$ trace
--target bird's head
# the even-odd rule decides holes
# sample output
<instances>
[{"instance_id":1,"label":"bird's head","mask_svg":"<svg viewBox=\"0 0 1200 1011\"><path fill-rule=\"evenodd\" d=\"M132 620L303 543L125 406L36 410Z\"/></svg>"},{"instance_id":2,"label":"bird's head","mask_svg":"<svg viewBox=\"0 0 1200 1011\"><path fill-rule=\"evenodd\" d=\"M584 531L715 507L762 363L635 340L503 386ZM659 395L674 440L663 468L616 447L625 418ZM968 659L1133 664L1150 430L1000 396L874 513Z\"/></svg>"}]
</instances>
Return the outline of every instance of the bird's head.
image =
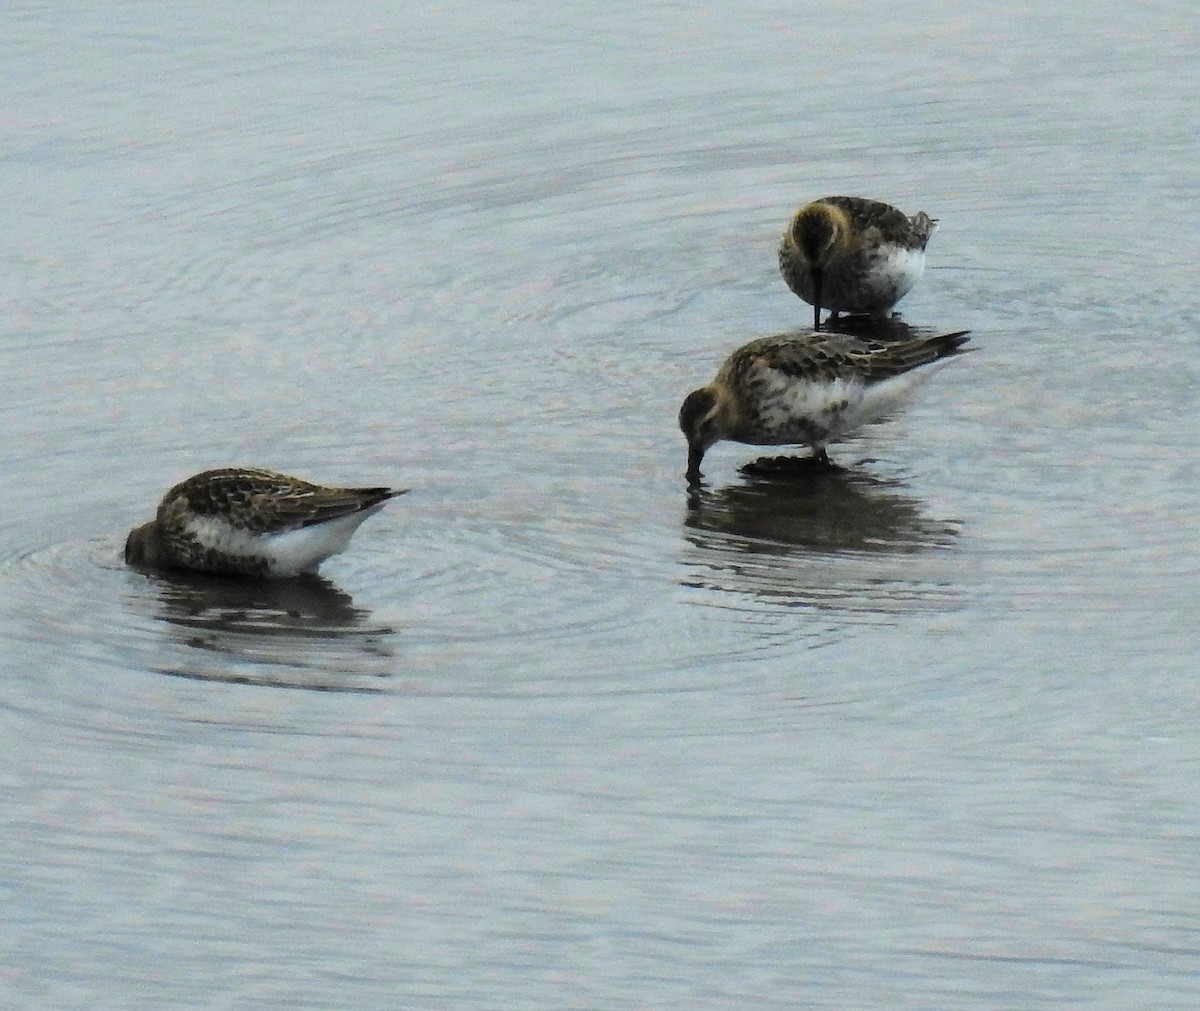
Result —
<instances>
[{"instance_id":1,"label":"bird's head","mask_svg":"<svg viewBox=\"0 0 1200 1011\"><path fill-rule=\"evenodd\" d=\"M132 530L127 537L124 556L127 564L148 568L153 568L160 565L162 560L162 550L157 521L152 520Z\"/></svg>"},{"instance_id":2,"label":"bird's head","mask_svg":"<svg viewBox=\"0 0 1200 1011\"><path fill-rule=\"evenodd\" d=\"M711 384L693 391L685 399L679 411L679 424L688 444L688 463L686 475L689 482L696 483L701 476L699 466L708 447L728 436L730 415L729 399L720 386Z\"/></svg>"},{"instance_id":3,"label":"bird's head","mask_svg":"<svg viewBox=\"0 0 1200 1011\"><path fill-rule=\"evenodd\" d=\"M792 240L799 249L811 267L823 268L836 253L850 229L850 222L846 211L835 205L818 201L801 208L794 216L789 230Z\"/></svg>"}]
</instances>

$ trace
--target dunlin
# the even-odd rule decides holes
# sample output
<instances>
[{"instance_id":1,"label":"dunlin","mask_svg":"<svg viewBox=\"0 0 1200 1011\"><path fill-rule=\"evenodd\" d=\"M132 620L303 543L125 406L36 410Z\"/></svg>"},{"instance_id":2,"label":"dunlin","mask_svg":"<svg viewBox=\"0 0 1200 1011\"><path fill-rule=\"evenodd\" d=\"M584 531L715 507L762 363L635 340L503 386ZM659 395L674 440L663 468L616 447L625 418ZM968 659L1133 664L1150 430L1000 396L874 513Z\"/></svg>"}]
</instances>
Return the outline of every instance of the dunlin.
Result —
<instances>
[{"instance_id":1,"label":"dunlin","mask_svg":"<svg viewBox=\"0 0 1200 1011\"><path fill-rule=\"evenodd\" d=\"M910 217L889 204L860 197L828 196L807 204L794 215L781 240L778 255L780 271L791 290L814 307L814 328L819 330L822 307L833 311L884 315L914 286L924 270L926 245L938 224L922 211Z\"/></svg>"},{"instance_id":2,"label":"dunlin","mask_svg":"<svg viewBox=\"0 0 1200 1011\"><path fill-rule=\"evenodd\" d=\"M125 558L131 565L263 578L282 578L315 571L322 561L345 548L358 526L390 500L408 489L326 487L264 469L228 468L202 472L170 488L159 505L156 519L134 529L126 539Z\"/></svg>"},{"instance_id":3,"label":"dunlin","mask_svg":"<svg viewBox=\"0 0 1200 1011\"><path fill-rule=\"evenodd\" d=\"M680 409L679 423L689 445L687 478L694 483L702 476L699 467L706 450L721 439L756 445L808 445L818 461L827 462L826 445L869 423L889 414L904 404L933 369L912 371L962 352L968 340L966 331L896 342L866 340L836 333L786 334L755 339L730 354L711 383L690 393Z\"/></svg>"}]
</instances>

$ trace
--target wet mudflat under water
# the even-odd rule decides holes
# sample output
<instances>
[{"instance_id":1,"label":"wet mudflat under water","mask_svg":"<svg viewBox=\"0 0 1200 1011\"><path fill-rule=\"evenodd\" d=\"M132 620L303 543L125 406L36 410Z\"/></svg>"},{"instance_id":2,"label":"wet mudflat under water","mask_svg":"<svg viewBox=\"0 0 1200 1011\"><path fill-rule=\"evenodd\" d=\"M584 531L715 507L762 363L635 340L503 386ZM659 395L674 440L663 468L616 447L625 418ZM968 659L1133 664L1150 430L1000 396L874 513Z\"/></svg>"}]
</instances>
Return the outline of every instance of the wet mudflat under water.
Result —
<instances>
[{"instance_id":1,"label":"wet mudflat under water","mask_svg":"<svg viewBox=\"0 0 1200 1011\"><path fill-rule=\"evenodd\" d=\"M928 2L898 10L730 2L704 8L583 1L547 7L506 3L434 7L126 3L71 11L19 4L0 15L4 260L0 346L0 729L5 745L0 812L0 1007L611 1008L1194 1007L1200 990L1200 691L1200 435L1197 24L1190 4L983 4L966 11ZM738 343L810 320L775 271L775 241L796 205L838 191L878 197L940 218L925 277L899 308L921 330L971 328L976 352L946 366L907 414L831 451L846 470L801 481L741 473L755 449L723 443L705 459L706 485L689 495L677 406ZM321 481L411 486L311 580L265 587L146 575L121 564L122 538L182 476L227 463L268 466Z\"/></svg>"}]
</instances>

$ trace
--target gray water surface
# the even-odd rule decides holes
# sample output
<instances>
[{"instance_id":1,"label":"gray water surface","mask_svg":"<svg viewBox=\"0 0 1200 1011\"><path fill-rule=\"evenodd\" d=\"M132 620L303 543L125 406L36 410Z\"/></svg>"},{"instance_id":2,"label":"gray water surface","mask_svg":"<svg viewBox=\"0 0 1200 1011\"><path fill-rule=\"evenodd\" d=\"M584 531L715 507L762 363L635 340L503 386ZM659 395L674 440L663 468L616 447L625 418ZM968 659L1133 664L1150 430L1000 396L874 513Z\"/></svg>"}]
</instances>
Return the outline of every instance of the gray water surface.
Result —
<instances>
[{"instance_id":1,"label":"gray water surface","mask_svg":"<svg viewBox=\"0 0 1200 1011\"><path fill-rule=\"evenodd\" d=\"M0 15L1 173L0 481L0 1006L19 1008L1193 1008L1200 1002L1200 423L1199 24L1191 3L905 4L479 4L16 4ZM775 272L777 234L803 201L837 191L872 196L940 218L925 277L899 308L920 329L972 329L975 351L942 369L908 413L832 450L844 472L791 483L739 471L758 451L723 443L706 458L706 486L689 495L677 406L743 340L804 326L811 315ZM123 537L181 477L227 464L264 465L320 481L410 486L311 581L261 587L139 573L121 563Z\"/></svg>"}]
</instances>

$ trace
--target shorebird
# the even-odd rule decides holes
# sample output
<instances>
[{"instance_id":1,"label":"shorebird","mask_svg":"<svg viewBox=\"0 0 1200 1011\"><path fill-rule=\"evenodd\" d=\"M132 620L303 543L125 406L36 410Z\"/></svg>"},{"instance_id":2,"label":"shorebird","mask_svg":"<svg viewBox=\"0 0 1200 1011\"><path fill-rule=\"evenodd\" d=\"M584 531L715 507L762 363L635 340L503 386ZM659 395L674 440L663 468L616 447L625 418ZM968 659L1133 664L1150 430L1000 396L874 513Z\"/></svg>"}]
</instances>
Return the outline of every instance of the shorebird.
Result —
<instances>
[{"instance_id":1,"label":"shorebird","mask_svg":"<svg viewBox=\"0 0 1200 1011\"><path fill-rule=\"evenodd\" d=\"M885 315L915 284L924 270L926 246L938 223L923 211L910 217L887 203L859 197L828 196L808 204L795 213L781 240L778 253L779 269L792 292L814 307L814 329L820 329L821 308L829 308L834 313L849 312Z\"/></svg>"},{"instance_id":2,"label":"shorebird","mask_svg":"<svg viewBox=\"0 0 1200 1011\"><path fill-rule=\"evenodd\" d=\"M706 449L722 439L757 445L808 445L816 462L828 463L826 445L902 406L935 369L913 370L964 352L968 330L895 342L868 340L835 333L785 334L756 339L735 350L721 366L713 382L688 394L679 412L679 423L688 443L688 480L694 483L702 476L699 468Z\"/></svg>"},{"instance_id":3,"label":"shorebird","mask_svg":"<svg viewBox=\"0 0 1200 1011\"><path fill-rule=\"evenodd\" d=\"M326 487L268 470L249 468L227 468L202 472L172 487L163 497L155 519L131 531L125 544L125 562L147 568L180 569L217 574L266 578L283 578L315 571L323 560L343 550L360 524L384 506L387 500L405 493L408 489Z\"/></svg>"}]
</instances>

